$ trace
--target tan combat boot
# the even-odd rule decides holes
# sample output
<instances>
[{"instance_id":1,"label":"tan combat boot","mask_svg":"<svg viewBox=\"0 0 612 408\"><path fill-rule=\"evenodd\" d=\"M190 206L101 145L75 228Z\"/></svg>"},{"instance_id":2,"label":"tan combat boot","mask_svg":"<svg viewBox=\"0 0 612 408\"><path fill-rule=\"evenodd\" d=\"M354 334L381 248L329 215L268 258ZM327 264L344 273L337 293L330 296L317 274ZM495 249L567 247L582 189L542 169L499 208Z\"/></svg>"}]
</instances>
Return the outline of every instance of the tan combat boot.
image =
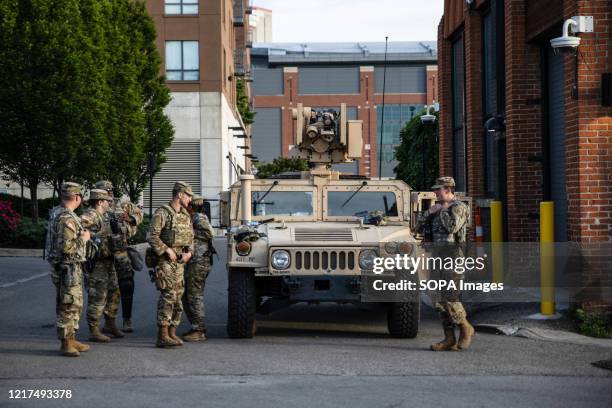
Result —
<instances>
[{"instance_id":1,"label":"tan combat boot","mask_svg":"<svg viewBox=\"0 0 612 408\"><path fill-rule=\"evenodd\" d=\"M75 348L70 340L70 338L66 338L61 340L61 345L60 352L65 356L72 357L76 357L80 356L80 355L79 351Z\"/></svg>"},{"instance_id":2,"label":"tan combat boot","mask_svg":"<svg viewBox=\"0 0 612 408\"><path fill-rule=\"evenodd\" d=\"M156 346L160 348L164 348L173 347L177 345L177 344L173 339L169 337L168 332L168 326L160 326L158 330L158 337L157 339Z\"/></svg>"},{"instance_id":3,"label":"tan combat boot","mask_svg":"<svg viewBox=\"0 0 612 408\"><path fill-rule=\"evenodd\" d=\"M457 350L457 343L454 330L453 328L444 328L444 332L445 338L440 342L430 345L431 350L436 351L446 351L450 350L455 351Z\"/></svg>"},{"instance_id":4,"label":"tan combat boot","mask_svg":"<svg viewBox=\"0 0 612 408\"><path fill-rule=\"evenodd\" d=\"M102 328L102 332L108 334L110 334L116 338L121 338L125 337L124 333L117 327L115 322L115 318L106 317L104 327Z\"/></svg>"},{"instance_id":5,"label":"tan combat boot","mask_svg":"<svg viewBox=\"0 0 612 408\"><path fill-rule=\"evenodd\" d=\"M103 335L100 331L99 327L96 325L90 325L89 328L90 333L89 338L90 341L99 342L110 342L110 337Z\"/></svg>"},{"instance_id":6,"label":"tan combat boot","mask_svg":"<svg viewBox=\"0 0 612 408\"><path fill-rule=\"evenodd\" d=\"M84 352L89 350L90 348L90 346L86 344L82 343L77 340L76 339L75 335L72 335L69 340L70 340L74 348L78 350L80 352Z\"/></svg>"},{"instance_id":7,"label":"tan combat boot","mask_svg":"<svg viewBox=\"0 0 612 408\"><path fill-rule=\"evenodd\" d=\"M475 333L475 330L471 324L465 319L459 326L460 331L459 340L457 344L459 348L464 350L468 348L471 344L471 340Z\"/></svg>"},{"instance_id":8,"label":"tan combat boot","mask_svg":"<svg viewBox=\"0 0 612 408\"><path fill-rule=\"evenodd\" d=\"M184 341L189 342L194 342L203 341L207 340L207 339L204 333L200 330L193 330L193 329L188 332L184 334L183 335L182 337Z\"/></svg>"},{"instance_id":9,"label":"tan combat boot","mask_svg":"<svg viewBox=\"0 0 612 408\"><path fill-rule=\"evenodd\" d=\"M176 327L174 326L169 326L169 328L168 333L170 338L175 342L177 346L181 346L183 345L183 341L176 335Z\"/></svg>"},{"instance_id":10,"label":"tan combat boot","mask_svg":"<svg viewBox=\"0 0 612 408\"><path fill-rule=\"evenodd\" d=\"M133 328L131 319L123 319L123 326L122 331L125 333L131 333L133 332Z\"/></svg>"}]
</instances>

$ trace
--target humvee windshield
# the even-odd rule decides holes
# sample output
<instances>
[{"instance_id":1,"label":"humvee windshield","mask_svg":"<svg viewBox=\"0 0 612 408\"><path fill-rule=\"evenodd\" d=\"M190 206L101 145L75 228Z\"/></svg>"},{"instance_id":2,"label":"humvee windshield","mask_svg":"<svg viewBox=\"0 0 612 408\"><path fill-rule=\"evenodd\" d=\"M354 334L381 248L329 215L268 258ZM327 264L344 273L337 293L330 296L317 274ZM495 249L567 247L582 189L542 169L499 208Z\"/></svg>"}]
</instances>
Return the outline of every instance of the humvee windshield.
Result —
<instances>
[{"instance_id":1,"label":"humvee windshield","mask_svg":"<svg viewBox=\"0 0 612 408\"><path fill-rule=\"evenodd\" d=\"M328 209L327 214L330 216L349 216L366 217L369 211L382 210L386 216L398 216L396 196L393 192L382 192L360 191L355 194L349 201L349 198L356 192L352 191L330 191L328 194Z\"/></svg>"},{"instance_id":2,"label":"humvee windshield","mask_svg":"<svg viewBox=\"0 0 612 408\"><path fill-rule=\"evenodd\" d=\"M252 216L263 216L278 215L302 217L313 215L313 191L271 191L266 194L266 191L252 192Z\"/></svg>"}]
</instances>

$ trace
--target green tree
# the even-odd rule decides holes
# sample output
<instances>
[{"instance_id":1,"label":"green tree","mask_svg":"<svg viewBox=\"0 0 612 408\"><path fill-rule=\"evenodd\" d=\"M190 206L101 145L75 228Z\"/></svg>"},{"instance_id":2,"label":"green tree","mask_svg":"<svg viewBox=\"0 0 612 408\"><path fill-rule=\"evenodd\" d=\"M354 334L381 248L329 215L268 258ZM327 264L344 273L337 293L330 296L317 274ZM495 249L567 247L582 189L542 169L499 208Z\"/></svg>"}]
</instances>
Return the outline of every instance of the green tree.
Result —
<instances>
[{"instance_id":1,"label":"green tree","mask_svg":"<svg viewBox=\"0 0 612 408\"><path fill-rule=\"evenodd\" d=\"M173 127L163 111L171 99L163 77L159 73L161 60L155 45L155 27L142 1L118 0L0 0L0 88L0 169L6 179L27 185L36 204L36 186L44 182L53 184L58 191L62 181L73 180L90 185L101 178L110 179L117 187L117 192L127 192L135 200L146 184L148 153L156 158L155 173L165 160L164 152L172 143ZM39 210L34 204L32 214L36 219Z\"/></svg>"},{"instance_id":2,"label":"green tree","mask_svg":"<svg viewBox=\"0 0 612 408\"><path fill-rule=\"evenodd\" d=\"M244 79L239 79L236 84L237 100L237 107L244 124L247 126L253 123L255 118L256 113L250 110L249 101L248 96L246 92L246 85Z\"/></svg>"},{"instance_id":3,"label":"green tree","mask_svg":"<svg viewBox=\"0 0 612 408\"><path fill-rule=\"evenodd\" d=\"M0 0L0 106L0 169L6 178L16 182L21 182L30 189L33 204L32 217L38 219L37 189L38 183L49 182L57 185L68 178L83 182L98 172L108 153L104 135L105 96L104 66L99 66L97 54L104 41L90 24L99 18L99 7L91 0L82 9L80 0Z\"/></svg>"},{"instance_id":4,"label":"green tree","mask_svg":"<svg viewBox=\"0 0 612 408\"><path fill-rule=\"evenodd\" d=\"M308 170L308 163L305 159L297 158L277 157L270 163L261 163L256 165L257 173L257 177L263 179L285 172L295 172Z\"/></svg>"},{"instance_id":5,"label":"green tree","mask_svg":"<svg viewBox=\"0 0 612 408\"><path fill-rule=\"evenodd\" d=\"M396 178L404 181L413 188L420 191L429 190L434 183L438 175L438 149L437 132L438 120L433 124L422 124L419 114L407 123L400 133L401 143L396 149L395 156L399 163L395 168ZM425 165L425 177L423 177L423 160Z\"/></svg>"},{"instance_id":6,"label":"green tree","mask_svg":"<svg viewBox=\"0 0 612 408\"><path fill-rule=\"evenodd\" d=\"M163 111L170 101L170 93L165 83L164 77L159 74L161 60L155 44L156 33L154 23L146 10L144 2L127 0L103 1L105 14L104 33L106 40L106 48L103 53L106 59L106 79L110 92L107 115L105 120L107 143L109 144L110 156L99 178L111 180L115 186L115 194L127 193L133 200L137 200L148 181L148 156L153 153L156 165L153 170L156 174L165 160L165 151L172 142L174 131L170 120Z\"/></svg>"},{"instance_id":7,"label":"green tree","mask_svg":"<svg viewBox=\"0 0 612 408\"><path fill-rule=\"evenodd\" d=\"M142 1L121 0L113 2L113 10L112 21L116 21L117 32L111 33L121 45L116 53L114 45L111 49L113 55L111 64L120 68L111 73L110 81L114 90L117 108L111 120L114 138L112 142L113 158L109 167L108 176L121 191L128 194L135 201L148 183L148 158L151 153L155 159L154 173L159 172L165 160L165 151L171 145L174 135L174 130L170 120L164 113L164 109L170 101L170 92L165 83L165 78L160 75L161 59L155 43L156 35L155 26Z\"/></svg>"}]
</instances>

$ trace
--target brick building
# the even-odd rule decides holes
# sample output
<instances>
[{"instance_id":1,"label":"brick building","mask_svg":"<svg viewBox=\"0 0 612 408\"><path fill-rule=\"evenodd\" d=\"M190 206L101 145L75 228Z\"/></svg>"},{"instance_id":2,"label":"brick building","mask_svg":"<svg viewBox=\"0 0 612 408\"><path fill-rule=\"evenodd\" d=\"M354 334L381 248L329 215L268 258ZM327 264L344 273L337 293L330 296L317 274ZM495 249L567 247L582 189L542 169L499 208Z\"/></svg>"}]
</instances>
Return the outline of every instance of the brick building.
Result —
<instances>
[{"instance_id":1,"label":"brick building","mask_svg":"<svg viewBox=\"0 0 612 408\"><path fill-rule=\"evenodd\" d=\"M364 138L364 148L361 160L349 164L335 165L339 170L372 177L378 177L380 121L382 110L383 70L385 43L255 43L251 52L254 76L253 91L254 108L257 114L253 128L253 153L261 162L268 162L281 155L286 156L295 138L291 109L300 103L317 108L339 108L341 103L346 102L349 119L363 120ZM393 170L397 163L394 157L394 149L399 143L399 132L403 125L422 110L425 104L431 104L436 98L437 85L436 48L435 42L389 42L386 77L385 116L382 143L382 176L395 178Z\"/></svg>"},{"instance_id":2,"label":"brick building","mask_svg":"<svg viewBox=\"0 0 612 408\"><path fill-rule=\"evenodd\" d=\"M445 0L444 15L439 25L438 48L440 110L440 174L450 174L456 178L459 188L475 198L493 198L503 201L506 239L510 241L537 241L539 234L539 202L555 201L555 241L612 242L612 119L606 75L612 73L612 4L607 0ZM576 34L581 40L577 53L555 55L549 40L561 36L563 22L573 16L593 16L594 31Z\"/></svg>"},{"instance_id":3,"label":"brick building","mask_svg":"<svg viewBox=\"0 0 612 408\"><path fill-rule=\"evenodd\" d=\"M247 132L236 106L236 79L248 77L250 68L250 35L248 19L251 12L251 0L146 0L147 8L155 23L157 32L157 44L162 60L162 71L166 76L172 99L166 110L175 128L175 137L171 147L166 151L167 161L154 179L154 193L153 206L157 207L169 200L173 182L179 178L192 184L195 192L210 200L213 225L218 225L218 195L238 179L237 174L251 166L243 147L250 142L248 138L235 136ZM148 194L144 194L145 208L148 208Z\"/></svg>"}]
</instances>

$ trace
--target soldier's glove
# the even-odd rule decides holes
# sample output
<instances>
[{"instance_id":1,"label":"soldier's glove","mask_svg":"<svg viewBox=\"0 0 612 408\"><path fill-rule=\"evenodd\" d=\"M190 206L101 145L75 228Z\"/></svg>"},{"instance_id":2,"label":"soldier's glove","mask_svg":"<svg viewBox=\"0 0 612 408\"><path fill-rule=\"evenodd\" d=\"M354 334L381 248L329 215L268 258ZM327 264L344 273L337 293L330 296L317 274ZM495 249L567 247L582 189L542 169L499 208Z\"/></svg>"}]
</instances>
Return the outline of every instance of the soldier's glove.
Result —
<instances>
[{"instance_id":1,"label":"soldier's glove","mask_svg":"<svg viewBox=\"0 0 612 408\"><path fill-rule=\"evenodd\" d=\"M114 235L120 234L121 230L120 229L119 223L116 217L114 217L114 216L110 218L110 224L112 232Z\"/></svg>"}]
</instances>

